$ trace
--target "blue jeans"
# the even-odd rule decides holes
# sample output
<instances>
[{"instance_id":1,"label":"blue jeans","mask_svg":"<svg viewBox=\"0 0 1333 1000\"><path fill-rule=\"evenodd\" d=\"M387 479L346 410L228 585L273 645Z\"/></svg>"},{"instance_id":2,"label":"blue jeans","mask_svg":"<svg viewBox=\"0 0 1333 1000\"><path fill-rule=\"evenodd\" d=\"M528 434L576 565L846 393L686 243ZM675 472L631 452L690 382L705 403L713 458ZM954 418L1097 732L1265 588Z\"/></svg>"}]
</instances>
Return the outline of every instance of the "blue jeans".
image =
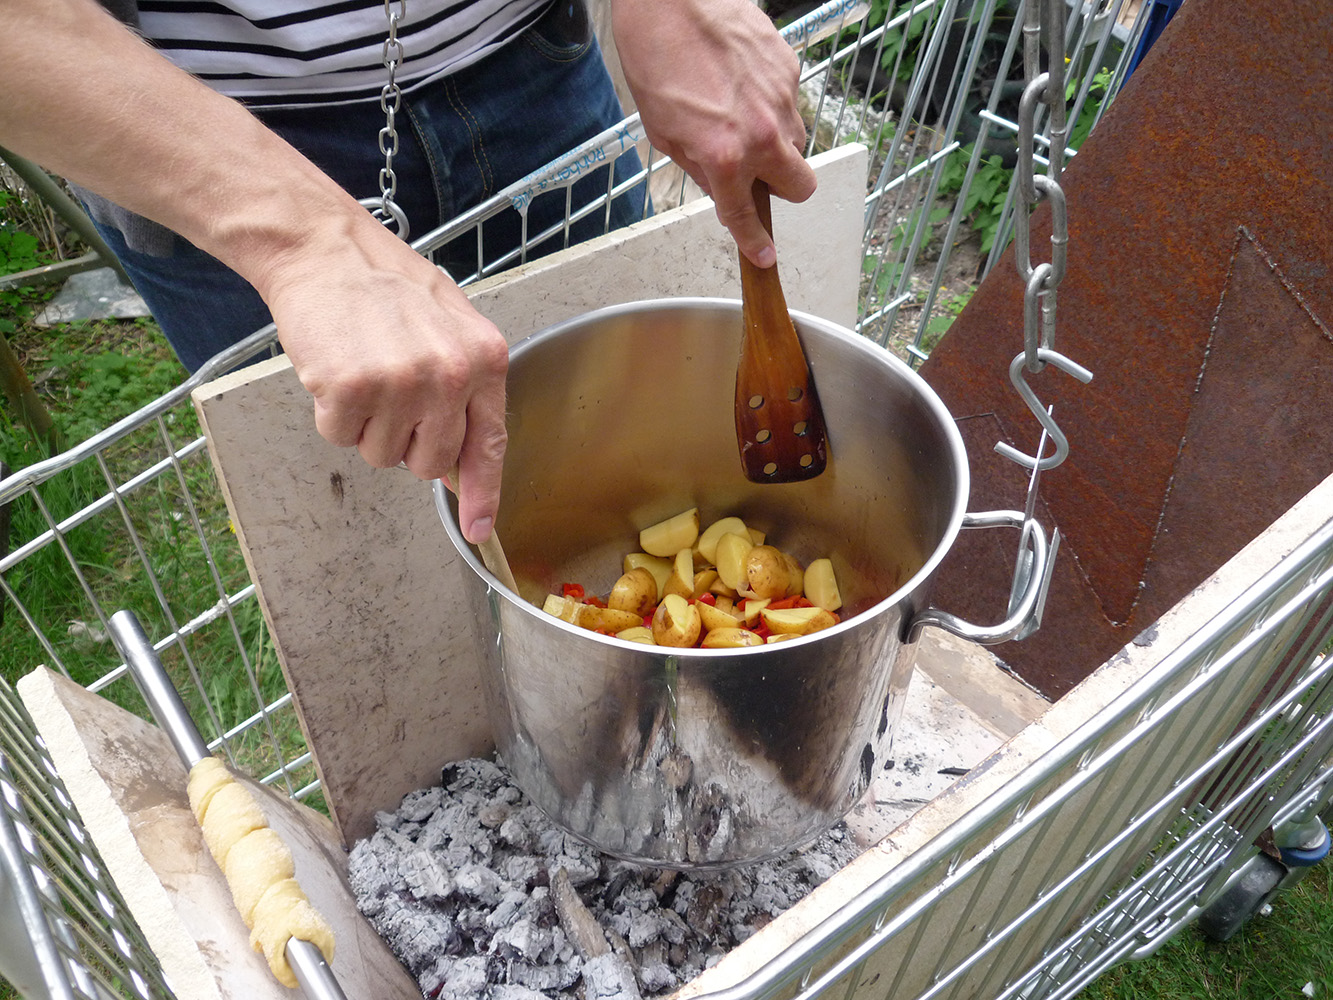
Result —
<instances>
[{"instance_id":1,"label":"blue jeans","mask_svg":"<svg viewBox=\"0 0 1333 1000\"><path fill-rule=\"evenodd\" d=\"M406 95L397 115L399 147L393 163L397 181L396 201L405 212L413 238L425 234L624 118L595 39L585 22L569 24L570 3L561 3L523 35L481 62ZM118 228L98 222L98 228L122 263L183 364L192 372L220 351L272 321L267 308L250 284L214 258L173 234L170 255L160 256L132 249ZM377 141L385 116L376 102L325 108L261 111L258 117L358 199L378 196L383 157ZM522 219L517 211L508 209L482 226L487 263L520 245ZM528 206L528 238L565 218L565 194L562 188L537 196ZM436 261L460 279L476 270L477 240L471 234L435 253ZM612 228L642 219L646 198L641 185L612 202ZM573 184L574 209L608 192L607 168L603 167ZM603 233L606 215L599 209L571 228L571 243ZM615 161L616 183L629 179L641 166L631 152ZM528 259L563 247L563 234L529 249Z\"/></svg>"}]
</instances>

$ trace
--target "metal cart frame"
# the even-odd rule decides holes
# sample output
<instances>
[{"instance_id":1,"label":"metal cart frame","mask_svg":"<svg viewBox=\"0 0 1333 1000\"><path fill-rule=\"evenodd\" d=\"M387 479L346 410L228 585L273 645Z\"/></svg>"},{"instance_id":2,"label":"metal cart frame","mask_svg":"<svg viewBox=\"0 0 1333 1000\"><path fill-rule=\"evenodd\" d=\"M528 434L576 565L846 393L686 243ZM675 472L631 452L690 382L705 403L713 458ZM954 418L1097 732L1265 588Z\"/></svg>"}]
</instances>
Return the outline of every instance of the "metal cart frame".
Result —
<instances>
[{"instance_id":1,"label":"metal cart frame","mask_svg":"<svg viewBox=\"0 0 1333 1000\"><path fill-rule=\"evenodd\" d=\"M1333 793L1333 660L1333 521L1328 521L1175 648L1157 651L1153 669L1090 717L1021 734L974 780L994 787L965 817L898 857L881 877L743 982L716 994L730 997L843 996L1068 998L1114 963L1146 956L1181 927L1225 901L1240 919L1320 856L1307 837ZM254 590L243 568L189 404L189 391L235 364L274 349L270 327L212 361L177 389L69 451L0 481L0 507L28 508L39 527L0 558L2 613L32 639L30 665L42 662L109 696L133 702L125 668L104 635L129 577L145 584L152 606L137 608L214 750L299 799L320 792L285 691L276 691ZM925 357L950 249L966 221L965 199L990 136L1018 133L1002 112L999 86L977 107L979 69L993 63L996 81L1008 76L1022 22L994 49L999 0L920 0L884 25L871 27L866 2L834 0L788 27L785 34L800 54L815 127L809 151L856 140L871 146L860 333L917 361ZM172 997L15 692L0 680L0 963L30 997ZM648 149L636 115L413 245L424 254L475 235L498 213L523 210L536 197L566 197L566 224L632 195L643 175L584 206L569 203L567 181L633 147L644 151L644 174L667 179L671 165ZM1119 25L1120 3L1073 3L1065 43L1077 81L1069 117L1077 118L1098 68L1112 76L1111 93L1126 74L1142 24ZM80 601L76 609L32 606L24 577L39 560L48 560ZM180 594L172 567L155 564L143 539L156 531L180 532L179 557L199 567L204 584ZM80 535L105 521L129 547L125 565L93 571L79 553ZM902 83L897 105L857 99L845 82L865 58ZM964 147L954 137L965 114L980 123L960 190L941 196L945 164ZM218 704L219 671L238 677L243 704ZM920 260L938 252L932 281L912 277ZM552 233L527 234L514 259ZM495 271L479 264L464 286ZM947 223L929 216L945 204Z\"/></svg>"}]
</instances>

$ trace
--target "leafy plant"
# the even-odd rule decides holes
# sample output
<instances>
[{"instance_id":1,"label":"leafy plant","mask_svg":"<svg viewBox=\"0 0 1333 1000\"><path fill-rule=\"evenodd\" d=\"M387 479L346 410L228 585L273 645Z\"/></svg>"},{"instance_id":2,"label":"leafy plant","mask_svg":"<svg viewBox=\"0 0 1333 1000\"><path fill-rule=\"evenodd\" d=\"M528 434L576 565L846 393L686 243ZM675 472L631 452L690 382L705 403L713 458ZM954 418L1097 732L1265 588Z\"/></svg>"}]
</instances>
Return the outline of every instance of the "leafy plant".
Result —
<instances>
[{"instance_id":1,"label":"leafy plant","mask_svg":"<svg viewBox=\"0 0 1333 1000\"><path fill-rule=\"evenodd\" d=\"M1110 94L1110 86L1113 75L1111 69L1100 69L1093 75L1084 104L1080 109L1078 117L1070 131L1068 145L1075 150L1079 149L1092 130L1102 106ZM1066 88L1066 101L1072 101L1077 93L1081 82L1078 78L1070 80Z\"/></svg>"},{"instance_id":2,"label":"leafy plant","mask_svg":"<svg viewBox=\"0 0 1333 1000\"><path fill-rule=\"evenodd\" d=\"M0 277L29 270L50 262L51 255L42 253L40 242L36 236L20 226L14 216L18 200L16 194L0 188ZM12 334L16 328L15 320L7 314L17 311L35 297L32 288L0 288L0 335Z\"/></svg>"},{"instance_id":3,"label":"leafy plant","mask_svg":"<svg viewBox=\"0 0 1333 1000\"><path fill-rule=\"evenodd\" d=\"M960 293L941 296L937 302L935 313L927 323L924 332L922 349L928 351L946 332L970 300L975 290L969 289Z\"/></svg>"},{"instance_id":4,"label":"leafy plant","mask_svg":"<svg viewBox=\"0 0 1333 1000\"><path fill-rule=\"evenodd\" d=\"M1002 223L1004 206L1012 179L1013 169L1005 166L1001 157L997 154L981 160L963 201L963 216L981 237L981 253L987 253L993 245ZM938 191L943 196L955 195L961 192L973 151L973 145L969 144L954 151L945 161L941 173Z\"/></svg>"}]
</instances>

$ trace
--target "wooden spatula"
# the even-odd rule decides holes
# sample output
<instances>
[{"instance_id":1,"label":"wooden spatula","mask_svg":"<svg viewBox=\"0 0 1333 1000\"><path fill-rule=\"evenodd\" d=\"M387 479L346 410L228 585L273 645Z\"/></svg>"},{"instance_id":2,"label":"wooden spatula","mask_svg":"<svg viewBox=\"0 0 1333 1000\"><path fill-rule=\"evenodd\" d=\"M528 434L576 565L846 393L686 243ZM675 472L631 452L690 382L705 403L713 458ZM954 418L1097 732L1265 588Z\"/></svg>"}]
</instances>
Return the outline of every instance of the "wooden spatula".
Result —
<instances>
[{"instance_id":1,"label":"wooden spatula","mask_svg":"<svg viewBox=\"0 0 1333 1000\"><path fill-rule=\"evenodd\" d=\"M498 580L517 595L518 587L497 533L494 528L488 538L477 546L485 566ZM446 474L446 479L453 492L459 495L458 466L454 465Z\"/></svg>"},{"instance_id":2,"label":"wooden spatula","mask_svg":"<svg viewBox=\"0 0 1333 1000\"><path fill-rule=\"evenodd\" d=\"M747 479L757 483L786 483L806 480L822 474L828 461L825 425L809 366L788 310L776 266L764 270L755 266L742 254L740 260L744 333L737 371L735 406L735 424L742 465ZM753 191L758 214L767 231L772 234L770 198L768 184L756 180Z\"/></svg>"}]
</instances>

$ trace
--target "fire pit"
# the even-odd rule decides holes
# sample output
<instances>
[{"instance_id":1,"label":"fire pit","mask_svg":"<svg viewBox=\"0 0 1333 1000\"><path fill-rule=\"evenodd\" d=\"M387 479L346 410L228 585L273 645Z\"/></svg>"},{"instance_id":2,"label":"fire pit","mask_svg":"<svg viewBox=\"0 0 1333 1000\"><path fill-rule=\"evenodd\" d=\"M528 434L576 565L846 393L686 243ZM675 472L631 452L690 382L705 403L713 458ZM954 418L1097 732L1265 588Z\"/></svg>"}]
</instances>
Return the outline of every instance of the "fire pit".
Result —
<instances>
[{"instance_id":1,"label":"fire pit","mask_svg":"<svg viewBox=\"0 0 1333 1000\"><path fill-rule=\"evenodd\" d=\"M519 790L501 763L473 758L446 766L441 785L408 794L395 812L378 814L376 833L353 846L347 873L359 906L429 997L516 1000L569 996L653 997L669 993L691 979L847 864L861 849L840 825L804 849L774 860L719 872L683 873L643 867L609 858L559 828Z\"/></svg>"}]
</instances>

